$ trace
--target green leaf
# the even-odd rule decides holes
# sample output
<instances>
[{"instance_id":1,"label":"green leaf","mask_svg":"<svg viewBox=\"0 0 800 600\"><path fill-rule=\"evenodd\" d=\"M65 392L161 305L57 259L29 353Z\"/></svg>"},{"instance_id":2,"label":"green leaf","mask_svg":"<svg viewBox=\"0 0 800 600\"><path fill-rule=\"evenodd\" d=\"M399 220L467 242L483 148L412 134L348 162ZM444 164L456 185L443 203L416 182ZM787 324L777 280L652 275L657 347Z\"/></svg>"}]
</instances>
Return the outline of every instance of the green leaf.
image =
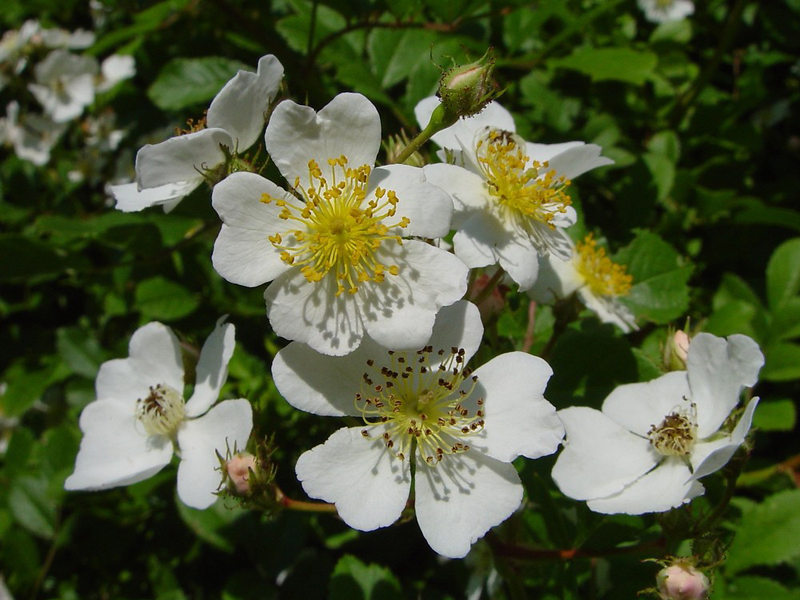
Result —
<instances>
[{"instance_id":1,"label":"green leaf","mask_svg":"<svg viewBox=\"0 0 800 600\"><path fill-rule=\"evenodd\" d=\"M734 579L733 581L728 582L724 591L720 593L716 593L712 596L713 600L800 600L800 590L789 590L774 580L763 577L748 576Z\"/></svg>"},{"instance_id":2,"label":"green leaf","mask_svg":"<svg viewBox=\"0 0 800 600\"><path fill-rule=\"evenodd\" d=\"M0 262L0 281L12 281L29 280L33 278L53 278L62 274L66 266L65 257L54 248L44 243L29 239L19 234L1 234L0 239L0 254L3 258Z\"/></svg>"},{"instance_id":3,"label":"green leaf","mask_svg":"<svg viewBox=\"0 0 800 600\"><path fill-rule=\"evenodd\" d=\"M764 502L744 512L735 537L728 552L726 567L727 573L733 574L757 565L775 565L786 562L800 556L800 489L781 492L768 498Z\"/></svg>"},{"instance_id":4,"label":"green leaf","mask_svg":"<svg viewBox=\"0 0 800 600\"><path fill-rule=\"evenodd\" d=\"M21 416L38 400L49 386L64 379L72 374L70 369L60 362L40 367L30 367L21 362L17 362L8 369L4 376L8 387L2 397L3 410L7 416L14 417Z\"/></svg>"},{"instance_id":5,"label":"green leaf","mask_svg":"<svg viewBox=\"0 0 800 600\"><path fill-rule=\"evenodd\" d=\"M587 75L595 82L611 80L627 82L636 85L642 85L649 79L657 64L658 58L654 53L646 51L641 52L628 48L580 48L568 56L560 59L551 59L548 64L555 67L559 67L577 71Z\"/></svg>"},{"instance_id":6,"label":"green leaf","mask_svg":"<svg viewBox=\"0 0 800 600\"><path fill-rule=\"evenodd\" d=\"M166 321L175 320L187 316L196 310L199 305L199 298L183 286L160 276L142 281L136 288L135 297L135 307L147 318Z\"/></svg>"},{"instance_id":7,"label":"green leaf","mask_svg":"<svg viewBox=\"0 0 800 600\"><path fill-rule=\"evenodd\" d=\"M766 361L760 375L762 379L770 381L788 381L794 379L800 378L800 345L789 343L779 342L767 346L764 350Z\"/></svg>"},{"instance_id":8,"label":"green leaf","mask_svg":"<svg viewBox=\"0 0 800 600\"><path fill-rule=\"evenodd\" d=\"M776 400L761 401L756 410L753 419L753 426L765 431L789 431L793 430L796 422L796 410L794 402L789 399L782 399Z\"/></svg>"},{"instance_id":9,"label":"green leaf","mask_svg":"<svg viewBox=\"0 0 800 600\"><path fill-rule=\"evenodd\" d=\"M240 70L254 70L241 62L221 57L205 57L190 59L177 58L166 64L148 90L148 96L162 110L178 110L211 100L230 79Z\"/></svg>"},{"instance_id":10,"label":"green leaf","mask_svg":"<svg viewBox=\"0 0 800 600\"><path fill-rule=\"evenodd\" d=\"M773 313L773 320L771 326L771 330L776 340L788 340L800 336L800 297L793 297L784 301Z\"/></svg>"},{"instance_id":11,"label":"green leaf","mask_svg":"<svg viewBox=\"0 0 800 600\"><path fill-rule=\"evenodd\" d=\"M239 508L232 509L226 506L224 502L216 502L206 510L198 510L188 507L180 501L176 503L180 515L185 524L201 539L217 549L227 553L235 551L235 544L225 532L235 520L247 512Z\"/></svg>"},{"instance_id":12,"label":"green leaf","mask_svg":"<svg viewBox=\"0 0 800 600\"><path fill-rule=\"evenodd\" d=\"M615 255L614 261L626 265L629 273L633 278L633 284L629 294L621 300L633 310L636 315L660 324L667 323L681 316L687 310L689 301L689 290L687 283L693 268L685 264L674 248L655 234L644 231L638 231L635 239Z\"/></svg>"},{"instance_id":13,"label":"green leaf","mask_svg":"<svg viewBox=\"0 0 800 600\"><path fill-rule=\"evenodd\" d=\"M402 598L399 582L389 569L375 564L367 565L352 555L346 555L338 561L331 577L329 585L329 600L393 600Z\"/></svg>"},{"instance_id":14,"label":"green leaf","mask_svg":"<svg viewBox=\"0 0 800 600\"><path fill-rule=\"evenodd\" d=\"M791 298L797 296L800 291L800 238L795 238L780 245L772 255L767 266L767 297L770 308L774 311Z\"/></svg>"},{"instance_id":15,"label":"green leaf","mask_svg":"<svg viewBox=\"0 0 800 600\"><path fill-rule=\"evenodd\" d=\"M52 538L55 533L58 503L48 492L48 479L41 474L37 476L30 475L19 477L12 482L8 503L13 516L21 525L36 535L47 538Z\"/></svg>"},{"instance_id":16,"label":"green leaf","mask_svg":"<svg viewBox=\"0 0 800 600\"><path fill-rule=\"evenodd\" d=\"M653 182L656 187L658 200L663 200L668 197L672 189L675 179L676 172L673 160L662 154L648 152L643 155L642 158L653 177Z\"/></svg>"},{"instance_id":17,"label":"green leaf","mask_svg":"<svg viewBox=\"0 0 800 600\"><path fill-rule=\"evenodd\" d=\"M77 327L58 329L56 337L56 344L60 355L73 371L90 379L94 379L104 356L103 351L96 339L89 332Z\"/></svg>"},{"instance_id":18,"label":"green leaf","mask_svg":"<svg viewBox=\"0 0 800 600\"><path fill-rule=\"evenodd\" d=\"M431 47L437 37L434 32L420 29L413 29L397 30L381 28L375 28L370 35L368 45L373 71L381 80L381 88L386 89L393 86L407 78L421 61L430 61Z\"/></svg>"}]
</instances>

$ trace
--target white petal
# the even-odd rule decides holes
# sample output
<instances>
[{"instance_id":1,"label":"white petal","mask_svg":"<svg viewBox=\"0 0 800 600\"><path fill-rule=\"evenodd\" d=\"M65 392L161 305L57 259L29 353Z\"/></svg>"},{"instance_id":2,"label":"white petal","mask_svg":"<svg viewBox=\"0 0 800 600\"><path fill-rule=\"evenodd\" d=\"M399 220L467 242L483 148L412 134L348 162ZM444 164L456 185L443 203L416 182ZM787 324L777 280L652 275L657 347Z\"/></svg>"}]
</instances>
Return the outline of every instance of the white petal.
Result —
<instances>
[{"instance_id":1,"label":"white petal","mask_svg":"<svg viewBox=\"0 0 800 600\"><path fill-rule=\"evenodd\" d=\"M377 253L378 258L384 265L396 265L400 268L397 276L388 275L382 283L369 283L362 286L356 296L361 320L370 336L383 347L399 350L416 350L425 345L431 336L435 315L442 306L450 305L460 299L466 293L468 269L459 259L447 252L425 243L414 240L404 240L403 245L384 244Z\"/></svg>"},{"instance_id":2,"label":"white petal","mask_svg":"<svg viewBox=\"0 0 800 600\"><path fill-rule=\"evenodd\" d=\"M476 452L467 451L463 454L448 456L434 467L428 467L418 455L415 479L415 510L421 531L433 550L442 555L452 558L462 558L469 552L471 545L485 534L488 530L504 521L521 505L523 489L513 465L500 462Z\"/></svg>"},{"instance_id":3,"label":"white petal","mask_svg":"<svg viewBox=\"0 0 800 600\"><path fill-rule=\"evenodd\" d=\"M630 431L645 437L653 426L659 427L666 416L675 413L691 411L688 382L684 371L674 371L647 382L621 385L614 389L604 402L602 408L603 413Z\"/></svg>"},{"instance_id":4,"label":"white petal","mask_svg":"<svg viewBox=\"0 0 800 600\"><path fill-rule=\"evenodd\" d=\"M365 428L373 433L373 439L366 439L362 434L363 427L342 428L330 436L326 442L302 454L296 465L297 476L307 494L312 498L334 503L341 518L351 527L364 531L369 531L390 525L397 520L404 509L410 488L409 460L400 461L389 452L381 441L379 427Z\"/></svg>"},{"instance_id":5,"label":"white petal","mask_svg":"<svg viewBox=\"0 0 800 600\"><path fill-rule=\"evenodd\" d=\"M150 387L160 384L166 384L182 394L184 386L184 373L179 341L169 327L157 322L152 322L136 330L131 339L129 345L129 358L112 360L101 364L96 381L96 390L98 401L112 400L135 408L137 400L148 395Z\"/></svg>"},{"instance_id":6,"label":"white petal","mask_svg":"<svg viewBox=\"0 0 800 600\"><path fill-rule=\"evenodd\" d=\"M695 497L703 494L705 488L698 482L689 481L690 473L689 469L683 461L677 458L665 460L657 467L615 495L587 501L587 506L593 511L608 514L639 514L655 512L663 512L682 505Z\"/></svg>"},{"instance_id":7,"label":"white petal","mask_svg":"<svg viewBox=\"0 0 800 600\"><path fill-rule=\"evenodd\" d=\"M583 280L572 259L563 260L551 255L539 257L539 271L534 285L527 291L529 296L538 303L549 304L556 300L565 299L577 290L583 285Z\"/></svg>"},{"instance_id":8,"label":"white petal","mask_svg":"<svg viewBox=\"0 0 800 600\"><path fill-rule=\"evenodd\" d=\"M602 322L614 324L626 333L632 330L638 329L635 323L635 318L632 312L615 297L607 296L596 296L587 285L578 289L578 293L581 300L588 309L595 313Z\"/></svg>"},{"instance_id":9,"label":"white petal","mask_svg":"<svg viewBox=\"0 0 800 600\"><path fill-rule=\"evenodd\" d=\"M499 259L497 249L508 244L512 234L496 216L486 211L473 213L463 224L460 230L454 235L453 242L455 255L459 258L470 268L482 267L497 264Z\"/></svg>"},{"instance_id":10,"label":"white petal","mask_svg":"<svg viewBox=\"0 0 800 600\"><path fill-rule=\"evenodd\" d=\"M136 212L152 206L165 205L173 201L179 201L201 184L200 180L187 181L167 184L158 187L150 188L139 191L136 183L116 185L108 187L116 202L115 208L123 212Z\"/></svg>"},{"instance_id":11,"label":"white petal","mask_svg":"<svg viewBox=\"0 0 800 600\"><path fill-rule=\"evenodd\" d=\"M467 147L474 148L476 133L483 131L486 127L514 132L515 128L513 116L497 102L490 102L481 112L474 116L460 119L453 125L435 134L431 139L443 148L460 149L459 139ZM428 123L433 112L441 101L434 96L422 100L415 106L415 115L421 128L425 128Z\"/></svg>"},{"instance_id":12,"label":"white petal","mask_svg":"<svg viewBox=\"0 0 800 600\"><path fill-rule=\"evenodd\" d=\"M452 197L455 211L452 226L457 229L461 227L462 223L476 211L485 210L491 199L487 194L485 181L482 177L459 166L442 163L424 166L423 170L428 181L444 190Z\"/></svg>"},{"instance_id":13,"label":"white petal","mask_svg":"<svg viewBox=\"0 0 800 600\"><path fill-rule=\"evenodd\" d=\"M281 102L273 112L266 130L265 139L268 152L290 185L294 185L295 179L299 177L301 186L309 186L309 161L313 159L317 162L325 177L329 177L328 160L343 155L348 159L348 166L355 168L365 165L372 167L380 147L381 133L380 117L374 105L363 95L352 93L344 93L338 95L318 113L311 108L288 101Z\"/></svg>"},{"instance_id":14,"label":"white petal","mask_svg":"<svg viewBox=\"0 0 800 600\"><path fill-rule=\"evenodd\" d=\"M578 141L553 144L543 144L530 142L526 142L526 154L532 161L536 161L540 163L549 162L555 157L571 149L584 146L586 142Z\"/></svg>"},{"instance_id":15,"label":"white petal","mask_svg":"<svg viewBox=\"0 0 800 600\"><path fill-rule=\"evenodd\" d=\"M305 344L294 342L279 351L272 363L272 378L279 392L293 407L315 414L329 416L361 415L355 404L355 395L361 390L362 378L368 359L380 359L386 355L386 351L367 337L360 346L351 353L344 356L326 356L318 353Z\"/></svg>"},{"instance_id":16,"label":"white petal","mask_svg":"<svg viewBox=\"0 0 800 600\"><path fill-rule=\"evenodd\" d=\"M112 402L96 401L89 404L83 411L80 418L80 427L84 434L77 457L74 471L64 483L67 490L96 490L131 484L147 479L159 471L170 462L173 452L172 443L164 436L147 436L137 424L134 401L128 404Z\"/></svg>"},{"instance_id":17,"label":"white petal","mask_svg":"<svg viewBox=\"0 0 800 600\"><path fill-rule=\"evenodd\" d=\"M478 385L472 394L484 398L485 426L480 436L480 444L489 456L504 462L510 462L521 455L532 459L551 454L556 451L564 436L564 427L553 406L544 398L543 394L552 373L550 366L541 358L520 352L511 352L496 357L473 372L478 379Z\"/></svg>"},{"instance_id":18,"label":"white petal","mask_svg":"<svg viewBox=\"0 0 800 600\"><path fill-rule=\"evenodd\" d=\"M196 376L194 390L192 397L185 405L187 417L196 417L206 412L217 401L221 389L227 378L227 367L235 347L235 326L224 322L227 317L223 316L217 322L215 329L209 336L203 346L196 369Z\"/></svg>"},{"instance_id":19,"label":"white petal","mask_svg":"<svg viewBox=\"0 0 800 600\"><path fill-rule=\"evenodd\" d=\"M430 238L438 238L447 235L450 230L453 212L453 201L447 193L438 187L427 182L422 168L405 165L391 165L374 169L369 181L368 198L376 187L395 191L399 199L396 209L396 216L390 222L406 217L410 220L408 227L403 230L403 235Z\"/></svg>"},{"instance_id":20,"label":"white petal","mask_svg":"<svg viewBox=\"0 0 800 600\"><path fill-rule=\"evenodd\" d=\"M566 429L566 443L552 471L552 477L559 488L565 495L578 500L601 498L618 492L652 469L660 459L650 447L649 441L631 433L599 411L584 407L572 407L557 412Z\"/></svg>"},{"instance_id":21,"label":"white petal","mask_svg":"<svg viewBox=\"0 0 800 600\"><path fill-rule=\"evenodd\" d=\"M693 470L692 479L696 480L720 469L727 463L742 443L750 429L752 422L753 414L758 403L759 398L753 398L748 404L731 434L720 439L706 442L698 442L695 446L691 459Z\"/></svg>"},{"instance_id":22,"label":"white petal","mask_svg":"<svg viewBox=\"0 0 800 600\"><path fill-rule=\"evenodd\" d=\"M286 339L299 341L307 344L322 354L339 356L348 354L360 345L364 333L361 319L352 296L346 292L336 297L337 286L334 278L328 277L317 283L308 282L297 266L276 278L266 290L264 295L267 303L267 313L273 330L280 336Z\"/></svg>"},{"instance_id":23,"label":"white petal","mask_svg":"<svg viewBox=\"0 0 800 600\"><path fill-rule=\"evenodd\" d=\"M479 311L475 305L462 299L450 306L444 307L438 312L431 337L428 344L434 348L449 350L453 347L465 349L464 363L468 363L477 350L481 342L484 330ZM434 351L431 360L436 355ZM431 366L437 366L434 361Z\"/></svg>"},{"instance_id":24,"label":"white petal","mask_svg":"<svg viewBox=\"0 0 800 600\"><path fill-rule=\"evenodd\" d=\"M274 279L289 268L280 258L280 251L269 241L268 236L285 233L288 227L287 221L279 218L280 209L274 200L268 204L260 201L264 194L272 198L295 202L294 197L268 180L256 174L240 172L232 174L214 187L212 194L212 205L224 223L215 243L212 258L213 266L221 276L230 282L250 287L254 287Z\"/></svg>"},{"instance_id":25,"label":"white petal","mask_svg":"<svg viewBox=\"0 0 800 600\"><path fill-rule=\"evenodd\" d=\"M692 338L687 359L687 367L693 402L697 405L698 427L699 438L704 438L716 432L738 402L742 387L755 385L760 368L764 365L764 358L757 344L745 335L732 335L726 340L704 332Z\"/></svg>"},{"instance_id":26,"label":"white petal","mask_svg":"<svg viewBox=\"0 0 800 600\"><path fill-rule=\"evenodd\" d=\"M204 509L213 504L216 499L214 492L218 490L222 480L217 452L225 458L227 450L242 450L246 447L252 428L252 408L249 402L244 399L222 401L202 417L185 421L178 432L178 442L181 452L181 460L178 471L177 489L181 501L188 506L198 509Z\"/></svg>"},{"instance_id":27,"label":"white petal","mask_svg":"<svg viewBox=\"0 0 800 600\"><path fill-rule=\"evenodd\" d=\"M528 143L527 148L531 160L545 161L549 162L549 169L556 171L558 177L564 176L568 179L573 179L590 170L598 167L613 164L614 160L601 156L602 148L594 144L585 144L581 142L566 142L568 143L548 145Z\"/></svg>"},{"instance_id":28,"label":"white petal","mask_svg":"<svg viewBox=\"0 0 800 600\"><path fill-rule=\"evenodd\" d=\"M208 128L221 128L229 133L234 142L234 147L241 152L252 146L263 130L266 114L270 103L278 92L283 74L283 65L272 55L266 55L259 60L257 73L240 70L222 89L213 100L208 110L207 116Z\"/></svg>"},{"instance_id":29,"label":"white petal","mask_svg":"<svg viewBox=\"0 0 800 600\"><path fill-rule=\"evenodd\" d=\"M220 129L205 129L200 131L171 138L161 143L142 147L137 154L136 161L137 181L141 189L156 188L163 185L194 181L198 185L204 180L201 170L213 168L225 160L225 156L219 145L232 147L232 141L229 134Z\"/></svg>"},{"instance_id":30,"label":"white petal","mask_svg":"<svg viewBox=\"0 0 800 600\"><path fill-rule=\"evenodd\" d=\"M505 270L508 275L518 286L519 291L525 291L529 289L535 284L538 274L540 252L537 248L514 239L501 248L497 249L500 266Z\"/></svg>"}]
</instances>

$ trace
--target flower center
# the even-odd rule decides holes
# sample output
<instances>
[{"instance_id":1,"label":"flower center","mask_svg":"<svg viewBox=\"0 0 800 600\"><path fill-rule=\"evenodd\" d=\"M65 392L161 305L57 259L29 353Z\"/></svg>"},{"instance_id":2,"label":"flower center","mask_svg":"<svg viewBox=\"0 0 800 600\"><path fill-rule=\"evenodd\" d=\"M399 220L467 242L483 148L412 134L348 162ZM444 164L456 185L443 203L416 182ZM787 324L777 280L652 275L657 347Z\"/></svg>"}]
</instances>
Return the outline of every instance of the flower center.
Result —
<instances>
[{"instance_id":1,"label":"flower center","mask_svg":"<svg viewBox=\"0 0 800 600\"><path fill-rule=\"evenodd\" d=\"M148 396L137 401L137 417L148 435L162 435L171 436L185 418L184 398L177 390L165 384L160 384L150 387L150 392Z\"/></svg>"},{"instance_id":2,"label":"flower center","mask_svg":"<svg viewBox=\"0 0 800 600\"><path fill-rule=\"evenodd\" d=\"M477 380L464 365L464 349L453 347L446 359L437 366L430 365L433 347L429 346L413 354L388 351L392 366L378 369L373 360L366 361L371 373L363 373L362 393L356 394L355 403L367 424L385 423L385 431L382 437L385 444L401 461L412 455L415 445L426 464L434 467L445 455L466 452L471 447L461 440L484 427L483 398L476 399L477 408L473 413L463 405L474 391ZM446 350L439 350L436 358L445 356ZM363 437L370 438L368 430L362 430ZM462 389L464 382L471 379L469 387Z\"/></svg>"},{"instance_id":3,"label":"flower center","mask_svg":"<svg viewBox=\"0 0 800 600\"><path fill-rule=\"evenodd\" d=\"M565 213L571 201L565 190L571 183L564 177L557 177L555 170L548 170L548 163L532 162L524 152L524 141L511 132L500 130L489 130L477 140L476 153L479 166L486 178L489 192L497 201L504 213L512 218L517 224L530 233L537 224L541 223L552 229L556 227L552 222L557 213Z\"/></svg>"},{"instance_id":4,"label":"flower center","mask_svg":"<svg viewBox=\"0 0 800 600\"><path fill-rule=\"evenodd\" d=\"M632 276L627 274L625 266L614 263L606 254L606 249L597 246L597 242L593 239L593 235L589 234L583 241L576 244L577 256L577 269L584 279L586 284L596 296L612 296L616 297L626 295L630 290L632 282Z\"/></svg>"},{"instance_id":5,"label":"flower center","mask_svg":"<svg viewBox=\"0 0 800 600\"><path fill-rule=\"evenodd\" d=\"M402 240L396 229L406 228L410 221L404 217L392 223L385 222L395 216L398 199L395 191L376 188L373 198L367 199L367 187L371 169L367 164L356 168L347 167L347 157L328 159L330 178L324 177L318 163L312 159L308 164L311 185L304 190L295 180L295 190L302 195L302 201L295 202L276 199L264 193L260 201L268 204L274 201L281 209L280 218L297 224L297 228L269 236L269 240L281 253L281 258L286 264L298 266L308 282L319 282L330 272L337 278L337 297L346 290L351 294L357 293L360 284L369 281L381 284L387 272L396 276L399 272L398 265L385 265L379 261L377 254L382 243L389 241L402 245Z\"/></svg>"},{"instance_id":6,"label":"flower center","mask_svg":"<svg viewBox=\"0 0 800 600\"><path fill-rule=\"evenodd\" d=\"M688 456L692 452L695 443L697 430L696 419L696 406L692 403L689 411L677 410L667 415L659 426L651 425L648 435L651 444L659 454L666 456Z\"/></svg>"}]
</instances>

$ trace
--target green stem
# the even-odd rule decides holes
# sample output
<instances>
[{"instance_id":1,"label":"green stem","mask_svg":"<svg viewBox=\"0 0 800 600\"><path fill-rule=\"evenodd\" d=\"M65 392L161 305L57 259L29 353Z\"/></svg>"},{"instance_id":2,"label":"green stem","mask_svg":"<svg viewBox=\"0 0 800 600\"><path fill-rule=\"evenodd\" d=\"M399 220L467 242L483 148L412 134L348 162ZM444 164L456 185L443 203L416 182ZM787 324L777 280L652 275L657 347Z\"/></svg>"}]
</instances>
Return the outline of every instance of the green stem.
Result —
<instances>
[{"instance_id":1,"label":"green stem","mask_svg":"<svg viewBox=\"0 0 800 600\"><path fill-rule=\"evenodd\" d=\"M454 124L458 118L457 116L447 115L443 105L439 104L432 114L428 124L406 147L393 161L398 164L404 163L420 146L426 142L436 133Z\"/></svg>"},{"instance_id":2,"label":"green stem","mask_svg":"<svg viewBox=\"0 0 800 600\"><path fill-rule=\"evenodd\" d=\"M338 512L335 505L327 503L296 500L287 496L276 486L275 490L277 502L288 510L292 510L304 512L311 512L334 513Z\"/></svg>"}]
</instances>

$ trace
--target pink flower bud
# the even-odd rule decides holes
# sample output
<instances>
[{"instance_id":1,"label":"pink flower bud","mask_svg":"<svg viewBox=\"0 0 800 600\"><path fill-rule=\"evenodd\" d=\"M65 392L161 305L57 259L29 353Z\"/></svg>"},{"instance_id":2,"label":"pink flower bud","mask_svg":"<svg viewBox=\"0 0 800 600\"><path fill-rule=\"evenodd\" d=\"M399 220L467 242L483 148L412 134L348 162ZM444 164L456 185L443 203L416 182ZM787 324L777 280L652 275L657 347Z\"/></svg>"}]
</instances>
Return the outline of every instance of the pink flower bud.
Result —
<instances>
[{"instance_id":1,"label":"pink flower bud","mask_svg":"<svg viewBox=\"0 0 800 600\"><path fill-rule=\"evenodd\" d=\"M708 579L705 575L689 563L678 562L661 570L657 576L658 591L662 600L701 600L707 598L710 584Z\"/></svg>"},{"instance_id":2,"label":"pink flower bud","mask_svg":"<svg viewBox=\"0 0 800 600\"><path fill-rule=\"evenodd\" d=\"M251 454L247 453L238 453L225 463L225 467L228 475L227 482L228 490L233 494L239 496L247 496L250 492L250 487L249 480L251 472L255 472L257 468L256 458Z\"/></svg>"},{"instance_id":3,"label":"pink flower bud","mask_svg":"<svg viewBox=\"0 0 800 600\"><path fill-rule=\"evenodd\" d=\"M688 355L688 351L690 343L690 337L682 330L677 330L674 335L673 341L675 348L675 352L678 357L685 362L686 362Z\"/></svg>"},{"instance_id":4,"label":"pink flower bud","mask_svg":"<svg viewBox=\"0 0 800 600\"><path fill-rule=\"evenodd\" d=\"M684 330L677 330L674 334L668 337L666 345L664 349L663 358L665 368L670 371L686 370L687 359L690 342L690 337Z\"/></svg>"}]
</instances>

